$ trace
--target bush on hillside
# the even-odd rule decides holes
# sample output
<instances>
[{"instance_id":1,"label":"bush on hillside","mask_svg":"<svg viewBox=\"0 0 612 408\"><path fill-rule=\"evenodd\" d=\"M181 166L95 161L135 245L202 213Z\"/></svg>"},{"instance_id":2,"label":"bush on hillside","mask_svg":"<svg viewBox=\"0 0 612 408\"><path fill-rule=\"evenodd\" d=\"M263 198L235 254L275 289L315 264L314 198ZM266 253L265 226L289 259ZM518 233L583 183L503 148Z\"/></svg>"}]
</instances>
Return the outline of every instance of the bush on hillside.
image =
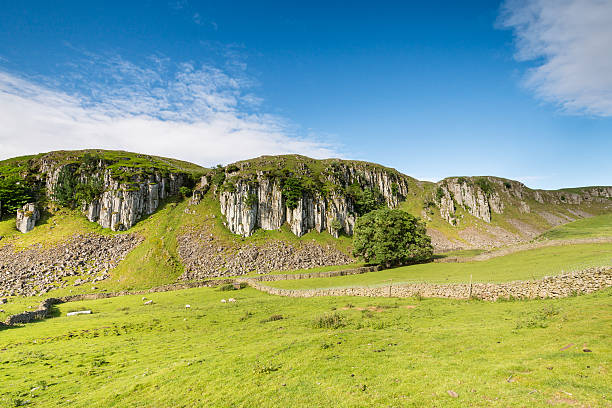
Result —
<instances>
[{"instance_id":1,"label":"bush on hillside","mask_svg":"<svg viewBox=\"0 0 612 408\"><path fill-rule=\"evenodd\" d=\"M358 183L354 183L346 188L346 194L350 197L354 204L355 210L358 216L360 216L384 206L384 196L376 189L362 188Z\"/></svg>"},{"instance_id":2,"label":"bush on hillside","mask_svg":"<svg viewBox=\"0 0 612 408\"><path fill-rule=\"evenodd\" d=\"M362 259L367 263L383 265L387 267L428 261L432 258L433 250L430 237L426 233L425 224L417 218L401 210L385 208L373 211L357 219L353 239L354 255Z\"/></svg>"},{"instance_id":3,"label":"bush on hillside","mask_svg":"<svg viewBox=\"0 0 612 408\"><path fill-rule=\"evenodd\" d=\"M287 177L283 182L282 190L282 194L285 200L286 204L289 209L294 209L298 206L299 202L302 198L304 190L304 187L301 180L296 177Z\"/></svg>"},{"instance_id":4,"label":"bush on hillside","mask_svg":"<svg viewBox=\"0 0 612 408\"><path fill-rule=\"evenodd\" d=\"M5 178L0 178L0 202L2 205L2 213L14 214L25 204L32 201L34 196L32 188L25 182L22 179L19 175L11 175Z\"/></svg>"}]
</instances>

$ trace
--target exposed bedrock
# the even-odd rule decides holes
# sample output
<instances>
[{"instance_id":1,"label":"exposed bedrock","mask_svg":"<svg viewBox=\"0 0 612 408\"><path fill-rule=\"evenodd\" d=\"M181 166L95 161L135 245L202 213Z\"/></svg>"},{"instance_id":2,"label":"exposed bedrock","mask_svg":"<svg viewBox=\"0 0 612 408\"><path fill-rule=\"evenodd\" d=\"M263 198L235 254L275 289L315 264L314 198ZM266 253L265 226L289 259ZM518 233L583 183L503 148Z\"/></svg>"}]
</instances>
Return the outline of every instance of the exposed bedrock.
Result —
<instances>
[{"instance_id":1,"label":"exposed bedrock","mask_svg":"<svg viewBox=\"0 0 612 408\"><path fill-rule=\"evenodd\" d=\"M17 211L16 220L16 227L21 233L26 233L32 230L39 219L40 215L39 211L35 203L28 203L23 206L23 208Z\"/></svg>"},{"instance_id":2,"label":"exposed bedrock","mask_svg":"<svg viewBox=\"0 0 612 408\"><path fill-rule=\"evenodd\" d=\"M258 171L253 179L235 179L233 191L222 191L219 197L222 213L226 218L228 228L234 233L249 237L256 228L271 230L279 229L286 222L294 234L300 237L313 229L319 232L326 231L337 237L340 232L352 236L356 218L355 204L350 196L344 193L345 189L356 182L363 188L378 190L382 196L386 205L392 208L398 205L400 199L408 193L408 181L403 176L377 168L342 163L335 166L334 172L327 175L324 181L336 186L335 190L324 194L319 191L305 191L293 209L289 207L283 195L281 183L264 172Z\"/></svg>"},{"instance_id":3,"label":"exposed bedrock","mask_svg":"<svg viewBox=\"0 0 612 408\"><path fill-rule=\"evenodd\" d=\"M80 182L85 183L93 178L101 180L101 194L83 206L82 210L89 220L114 231L129 229L142 217L153 213L159 206L161 201L173 195L178 194L180 188L186 181L184 173L164 173L157 171L147 173L143 172L138 172L133 168L119 168L119 172L132 173L128 179L118 179L101 159L93 172L79 175ZM67 165L70 172L75 170L70 164L57 166L51 162L43 162L40 169L46 176L46 188L48 196L52 198L60 174Z\"/></svg>"},{"instance_id":4,"label":"exposed bedrock","mask_svg":"<svg viewBox=\"0 0 612 408\"><path fill-rule=\"evenodd\" d=\"M609 203L612 196L612 187L589 187L576 190L557 190L551 191L530 189L520 182L492 177L454 177L445 179L438 183L437 202L441 217L451 224L456 224L458 220L456 212L460 207L475 217L489 223L495 214L503 214L505 206L515 206L523 213L531 213L531 206L525 201L532 200L541 204L548 204L563 206L573 213L577 214L583 210L572 208L572 206L585 203Z\"/></svg>"},{"instance_id":5,"label":"exposed bedrock","mask_svg":"<svg viewBox=\"0 0 612 408\"><path fill-rule=\"evenodd\" d=\"M441 195L439 205L441 217L450 223L455 223L456 218L455 214L457 205L462 207L475 217L487 222L491 222L491 211L499 214L503 212L504 206L497 191L492 191L486 192L478 186L473 184L469 179L452 178L447 179L440 183Z\"/></svg>"}]
</instances>

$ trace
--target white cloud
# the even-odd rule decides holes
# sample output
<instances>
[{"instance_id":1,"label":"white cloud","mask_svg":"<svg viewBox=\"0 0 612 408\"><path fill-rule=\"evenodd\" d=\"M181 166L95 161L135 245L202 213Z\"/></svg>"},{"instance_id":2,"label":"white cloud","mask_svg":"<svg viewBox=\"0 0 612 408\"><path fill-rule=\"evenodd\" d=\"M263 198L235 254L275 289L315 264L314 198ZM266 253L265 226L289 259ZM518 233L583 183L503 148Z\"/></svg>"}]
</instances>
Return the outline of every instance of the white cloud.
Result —
<instances>
[{"instance_id":1,"label":"white cloud","mask_svg":"<svg viewBox=\"0 0 612 408\"><path fill-rule=\"evenodd\" d=\"M310 136L302 137L297 134L293 125L281 117L266 114L258 111L261 100L250 93L247 80L238 76L232 77L213 67L187 63L172 67L167 59L154 57L146 68L118 58L103 58L95 55L88 58L91 69L77 63L82 75L71 74L61 89L29 80L0 70L0 159L52 150L91 148L118 149L179 158L205 165L225 163L266 154L298 153L319 158L339 155L334 147Z\"/></svg>"},{"instance_id":2,"label":"white cloud","mask_svg":"<svg viewBox=\"0 0 612 408\"><path fill-rule=\"evenodd\" d=\"M534 90L539 98L556 104L569 113L605 116L612 116L612 0L506 0L502 7L501 26L515 30L516 58L522 61L533 61L535 66L529 70L525 80L528 87Z\"/></svg>"}]
</instances>

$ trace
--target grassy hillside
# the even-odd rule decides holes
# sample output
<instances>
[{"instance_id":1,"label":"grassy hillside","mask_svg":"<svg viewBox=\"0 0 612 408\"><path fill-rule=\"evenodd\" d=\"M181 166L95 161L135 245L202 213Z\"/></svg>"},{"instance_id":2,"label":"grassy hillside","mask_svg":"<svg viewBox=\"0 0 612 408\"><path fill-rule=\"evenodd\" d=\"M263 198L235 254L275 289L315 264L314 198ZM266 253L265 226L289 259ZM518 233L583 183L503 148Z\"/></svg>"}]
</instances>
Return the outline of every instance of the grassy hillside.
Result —
<instances>
[{"instance_id":1,"label":"grassy hillside","mask_svg":"<svg viewBox=\"0 0 612 408\"><path fill-rule=\"evenodd\" d=\"M480 301L344 298L295 299L269 296L250 289L230 293L238 302L220 303L229 293L205 288L147 295L155 304L144 306L140 295L59 305L54 319L0 331L0 406L60 407L121 407L234 406L238 407L389 406L499 407L518 406L543 407L554 405L605 407L612 403L609 376L612 353L611 319L612 291L558 300L489 303ZM67 311L92 309L93 315L66 317ZM329 315L336 316L337 326L320 327Z\"/></svg>"},{"instance_id":2,"label":"grassy hillside","mask_svg":"<svg viewBox=\"0 0 612 408\"><path fill-rule=\"evenodd\" d=\"M576 238L599 237L612 237L612 214L606 214L576 221L551 229L540 236L541 239L567 239Z\"/></svg>"},{"instance_id":3,"label":"grassy hillside","mask_svg":"<svg viewBox=\"0 0 612 408\"><path fill-rule=\"evenodd\" d=\"M121 167L130 167L136 169L156 169L177 172L184 172L198 177L209 170L193 163L170 158L129 152L98 149L79 150L56 151L34 155L17 157L0 161L0 175L16 169L35 171L42 161L57 163L58 165L78 162L84 155L88 154L107 162L112 170Z\"/></svg>"},{"instance_id":4,"label":"grassy hillside","mask_svg":"<svg viewBox=\"0 0 612 408\"><path fill-rule=\"evenodd\" d=\"M391 278L393 283L431 282L436 283L446 283L469 282L471 276L474 282L500 282L516 280L530 280L565 272L582 270L589 267L612 265L612 243L605 244L583 244L542 248L519 252L489 260L458 263L431 263L407 266L363 274L328 278L320 278L304 280L293 280L270 282L271 286L283 288L298 289L361 286L371 286L388 285Z\"/></svg>"}]
</instances>

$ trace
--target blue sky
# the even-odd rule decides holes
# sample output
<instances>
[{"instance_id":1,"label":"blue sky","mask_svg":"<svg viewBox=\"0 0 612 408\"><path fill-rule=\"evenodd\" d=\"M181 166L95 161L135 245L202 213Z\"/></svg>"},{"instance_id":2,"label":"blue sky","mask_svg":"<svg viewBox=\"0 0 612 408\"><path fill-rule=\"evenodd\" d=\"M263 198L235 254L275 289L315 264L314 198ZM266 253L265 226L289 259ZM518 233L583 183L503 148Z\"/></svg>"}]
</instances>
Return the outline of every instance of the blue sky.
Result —
<instances>
[{"instance_id":1,"label":"blue sky","mask_svg":"<svg viewBox=\"0 0 612 408\"><path fill-rule=\"evenodd\" d=\"M299 153L315 157L339 157L379 162L418 178L436 181L450 175L494 175L521 180L531 187L546 188L612 184L612 53L605 44L612 44L612 4L599 0L543 0L392 2L311 2L299 8L287 2L222 2L175 0L134 2L62 1L0 2L0 124L0 158L48 150L91 147L115 148L176 157L210 166L265 154Z\"/></svg>"}]
</instances>

